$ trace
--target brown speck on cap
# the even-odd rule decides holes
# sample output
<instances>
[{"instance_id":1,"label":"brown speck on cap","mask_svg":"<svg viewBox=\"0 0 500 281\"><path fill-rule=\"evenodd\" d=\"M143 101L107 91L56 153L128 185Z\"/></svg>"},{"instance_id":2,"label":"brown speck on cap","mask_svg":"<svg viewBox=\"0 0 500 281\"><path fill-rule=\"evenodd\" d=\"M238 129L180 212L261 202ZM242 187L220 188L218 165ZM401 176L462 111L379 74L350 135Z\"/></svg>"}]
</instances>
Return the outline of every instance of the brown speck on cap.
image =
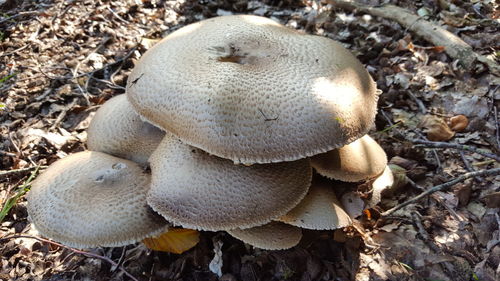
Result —
<instances>
[{"instance_id":1,"label":"brown speck on cap","mask_svg":"<svg viewBox=\"0 0 500 281\"><path fill-rule=\"evenodd\" d=\"M240 240L255 247L267 250L278 250L287 249L296 246L300 241L302 237L302 232L300 228L278 222L272 222L264 225L246 229L237 229L226 231L232 236Z\"/></svg>"},{"instance_id":2,"label":"brown speck on cap","mask_svg":"<svg viewBox=\"0 0 500 281\"><path fill-rule=\"evenodd\" d=\"M237 15L212 18L189 25L172 33L145 53L132 72L127 87L127 95L134 108L151 123L171 132L184 142L220 157L246 164L291 161L321 153L340 147L366 134L374 120L378 95L375 84L361 63L347 50L338 43L325 37L303 34L283 26L268 18L246 15Z\"/></svg>"},{"instance_id":3,"label":"brown speck on cap","mask_svg":"<svg viewBox=\"0 0 500 281\"><path fill-rule=\"evenodd\" d=\"M378 143L369 136L366 135L361 138L349 144L337 149L311 157L311 164L318 173L329 178L349 182L354 182L366 180L374 177L382 173L387 165L387 157L385 153Z\"/></svg>"},{"instance_id":4,"label":"brown speck on cap","mask_svg":"<svg viewBox=\"0 0 500 281\"><path fill-rule=\"evenodd\" d=\"M241 228L246 228L262 225L284 214L297 205L307 192L311 181L312 171L308 159L282 163L246 166L242 165L235 165L232 161L209 155L205 152L182 143L174 137L166 136L151 157L152 180L151 189L148 195L148 202L152 208L175 225L180 225L186 228L214 231Z\"/></svg>"},{"instance_id":5,"label":"brown speck on cap","mask_svg":"<svg viewBox=\"0 0 500 281\"><path fill-rule=\"evenodd\" d=\"M134 162L98 152L85 151L73 154L55 162L34 181L27 196L29 217L36 228L42 235L69 246L80 248L85 248L101 246L110 247L121 246L137 242L147 237L154 236L166 230L167 222L147 205L146 194L149 188L150 175L144 173L140 167Z\"/></svg>"},{"instance_id":6,"label":"brown speck on cap","mask_svg":"<svg viewBox=\"0 0 500 281\"><path fill-rule=\"evenodd\" d=\"M146 164L150 155L156 148L165 134L162 130L142 120L140 116L135 111L127 100L126 95L118 95L105 102L96 113L87 131L88 136L87 141L89 150L104 152L119 157L131 160L140 164Z\"/></svg>"}]
</instances>

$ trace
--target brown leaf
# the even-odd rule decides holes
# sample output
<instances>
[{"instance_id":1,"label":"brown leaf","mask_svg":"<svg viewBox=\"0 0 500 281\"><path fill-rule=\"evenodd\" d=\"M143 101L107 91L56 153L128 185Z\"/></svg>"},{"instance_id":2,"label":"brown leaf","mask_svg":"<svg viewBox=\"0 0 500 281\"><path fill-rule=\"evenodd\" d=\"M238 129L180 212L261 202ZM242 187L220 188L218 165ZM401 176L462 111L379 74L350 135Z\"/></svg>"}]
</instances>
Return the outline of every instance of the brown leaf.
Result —
<instances>
[{"instance_id":1,"label":"brown leaf","mask_svg":"<svg viewBox=\"0 0 500 281\"><path fill-rule=\"evenodd\" d=\"M500 206L500 192L494 192L483 197L483 198L485 201L487 207L490 208L499 208Z\"/></svg>"},{"instance_id":2,"label":"brown leaf","mask_svg":"<svg viewBox=\"0 0 500 281\"><path fill-rule=\"evenodd\" d=\"M456 132L460 132L464 131L467 127L469 123L468 118L464 115L458 115L451 117L449 120L449 125L450 129Z\"/></svg>"},{"instance_id":3,"label":"brown leaf","mask_svg":"<svg viewBox=\"0 0 500 281\"><path fill-rule=\"evenodd\" d=\"M426 134L428 139L432 141L446 141L451 139L455 134L449 127L444 120L436 116L432 115L423 116L419 125L423 130Z\"/></svg>"},{"instance_id":4,"label":"brown leaf","mask_svg":"<svg viewBox=\"0 0 500 281\"><path fill-rule=\"evenodd\" d=\"M455 194L458 199L458 203L461 207L465 206L469 203L471 192L472 192L471 185L469 184L464 183L464 184L458 184L454 191Z\"/></svg>"},{"instance_id":5,"label":"brown leaf","mask_svg":"<svg viewBox=\"0 0 500 281\"><path fill-rule=\"evenodd\" d=\"M170 252L178 254L182 253L190 249L196 245L199 241L199 234L197 231L188 229L171 229L158 237L144 239L143 242L147 247L154 250L161 251Z\"/></svg>"}]
</instances>

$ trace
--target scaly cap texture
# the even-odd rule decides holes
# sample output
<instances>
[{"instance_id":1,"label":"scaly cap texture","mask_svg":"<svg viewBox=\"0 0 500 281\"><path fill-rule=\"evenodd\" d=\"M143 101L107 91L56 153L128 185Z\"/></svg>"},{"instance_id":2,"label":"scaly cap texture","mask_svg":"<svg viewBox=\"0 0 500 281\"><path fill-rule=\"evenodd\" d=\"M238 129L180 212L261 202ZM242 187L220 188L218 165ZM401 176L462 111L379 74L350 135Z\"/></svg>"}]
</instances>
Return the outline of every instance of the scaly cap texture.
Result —
<instances>
[{"instance_id":1,"label":"scaly cap texture","mask_svg":"<svg viewBox=\"0 0 500 281\"><path fill-rule=\"evenodd\" d=\"M312 171L308 158L291 162L247 166L235 165L229 160L209 155L203 151L187 145L174 137L166 136L151 157L152 180L151 187L147 200L151 207L173 224L193 229L214 231L241 228L248 228L268 223L273 219L283 215L298 204L305 195L311 183Z\"/></svg>"},{"instance_id":2,"label":"scaly cap texture","mask_svg":"<svg viewBox=\"0 0 500 281\"><path fill-rule=\"evenodd\" d=\"M29 217L42 235L72 247L83 248L102 246L109 247L122 246L139 241L147 237L154 236L166 230L167 222L147 205L146 194L149 188L150 178L136 163L98 152L85 151L73 154L55 162L34 181L27 196Z\"/></svg>"},{"instance_id":3,"label":"scaly cap texture","mask_svg":"<svg viewBox=\"0 0 500 281\"><path fill-rule=\"evenodd\" d=\"M149 157L163 138L165 134L162 130L142 120L140 116L135 111L127 100L126 95L118 95L105 102L97 111L87 131L87 142L89 150L98 151L134 161L140 164L146 164Z\"/></svg>"},{"instance_id":4,"label":"scaly cap texture","mask_svg":"<svg viewBox=\"0 0 500 281\"><path fill-rule=\"evenodd\" d=\"M375 84L360 62L351 53L338 43L325 37L303 34L283 26L268 18L246 15L238 15L213 18L186 26L172 33L147 51L135 67L128 80L127 95L134 108L151 123L171 132L184 142L220 157L247 164L291 161L321 153L340 147L366 134L374 120L378 95Z\"/></svg>"},{"instance_id":5,"label":"scaly cap texture","mask_svg":"<svg viewBox=\"0 0 500 281\"><path fill-rule=\"evenodd\" d=\"M302 232L300 228L278 222L272 222L264 225L246 229L236 229L227 231L230 235L242 241L255 247L267 250L278 250L287 249L296 246L300 241L302 237Z\"/></svg>"}]
</instances>

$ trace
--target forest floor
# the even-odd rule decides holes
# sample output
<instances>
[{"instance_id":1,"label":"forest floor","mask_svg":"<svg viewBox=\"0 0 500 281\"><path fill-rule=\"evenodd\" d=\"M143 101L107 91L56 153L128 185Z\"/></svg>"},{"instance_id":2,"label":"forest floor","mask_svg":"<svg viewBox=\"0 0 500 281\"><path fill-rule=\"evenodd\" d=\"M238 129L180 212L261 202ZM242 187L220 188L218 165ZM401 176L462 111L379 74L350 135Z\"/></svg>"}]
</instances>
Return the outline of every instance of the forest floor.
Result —
<instances>
[{"instance_id":1,"label":"forest floor","mask_svg":"<svg viewBox=\"0 0 500 281\"><path fill-rule=\"evenodd\" d=\"M197 246L181 255L152 251L140 243L126 247L90 249L86 251L122 264L124 269L138 280L302 280L478 280L491 281L500 279L500 175L482 173L499 167L498 159L500 150L498 111L500 81L497 62L500 56L499 8L492 0L357 1L368 5L393 4L419 17L415 23L407 26L361 9L356 10L331 4L338 1L297 1L197 0L166 1L130 0L117 1L97 0L67 1L37 0L0 0L0 206L15 202L0 225L0 280L131 280L104 259L90 258L81 253L31 238L7 238L34 234L27 217L26 202L22 195L29 185L31 173L71 153L84 150L88 124L99 105L113 96L124 92L127 77L138 58L158 39L187 24L218 15L253 14L272 18L291 28L337 40L354 53L366 67L382 92L375 126L370 133L384 148L396 173L396 183L382 195L382 200L366 205L373 198L370 183L359 184L349 191L338 191L343 202L359 202L345 207L356 217L354 226L334 231L305 231L301 243L292 249L281 251L266 251L252 248L224 233L203 232ZM472 55L458 60L453 54L453 46L433 45L432 37L419 34L414 28L424 20L442 27L470 46ZM385 211L433 187L452 180L478 170L483 176L463 176L458 182L389 214ZM219 278L208 267L214 256L214 240L220 245L223 276ZM425 138L439 142L431 145ZM19 201L7 200L18 195Z\"/></svg>"}]
</instances>

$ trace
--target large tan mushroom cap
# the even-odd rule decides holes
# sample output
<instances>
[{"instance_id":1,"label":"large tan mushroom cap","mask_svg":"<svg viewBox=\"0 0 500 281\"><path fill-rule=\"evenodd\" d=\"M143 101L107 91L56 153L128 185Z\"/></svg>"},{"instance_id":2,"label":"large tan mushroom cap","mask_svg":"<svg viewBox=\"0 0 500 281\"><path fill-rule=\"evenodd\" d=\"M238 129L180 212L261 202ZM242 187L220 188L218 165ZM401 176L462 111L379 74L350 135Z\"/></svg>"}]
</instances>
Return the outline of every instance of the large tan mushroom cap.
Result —
<instances>
[{"instance_id":1,"label":"large tan mushroom cap","mask_svg":"<svg viewBox=\"0 0 500 281\"><path fill-rule=\"evenodd\" d=\"M236 238L255 247L267 250L278 250L287 249L296 246L300 241L302 237L302 232L300 228L278 222L272 222L264 225L246 229L237 229L226 231L231 235Z\"/></svg>"},{"instance_id":2,"label":"large tan mushroom cap","mask_svg":"<svg viewBox=\"0 0 500 281\"><path fill-rule=\"evenodd\" d=\"M184 142L220 157L232 160L237 163L266 163L296 160L340 147L366 134L373 122L376 111L377 93L375 84L360 62L347 50L335 41L320 36L306 35L285 27L267 18L246 15L213 18L189 25L174 32L146 52L135 67L128 80L127 93L129 100L137 111L152 123L171 132Z\"/></svg>"},{"instance_id":3,"label":"large tan mushroom cap","mask_svg":"<svg viewBox=\"0 0 500 281\"><path fill-rule=\"evenodd\" d=\"M342 208L334 193L333 188L329 182L314 180L310 188L308 193L305 197L295 208L279 219L279 221L299 227L308 229L321 230L330 230L348 226L352 223L347 213Z\"/></svg>"},{"instance_id":4,"label":"large tan mushroom cap","mask_svg":"<svg viewBox=\"0 0 500 281\"><path fill-rule=\"evenodd\" d=\"M387 157L384 151L377 142L367 135L341 148L311 157L311 164L320 175L333 179L350 182L356 182L372 178L382 173L387 165Z\"/></svg>"},{"instance_id":5,"label":"large tan mushroom cap","mask_svg":"<svg viewBox=\"0 0 500 281\"><path fill-rule=\"evenodd\" d=\"M163 138L165 133L156 127L142 120L140 116L135 111L127 100L126 95L120 95L112 98L102 105L95 115L87 131L88 135L87 140L89 150L104 152L115 156L131 160L141 164L147 163L149 157Z\"/></svg>"},{"instance_id":6,"label":"large tan mushroom cap","mask_svg":"<svg viewBox=\"0 0 500 281\"><path fill-rule=\"evenodd\" d=\"M136 163L101 153L88 151L73 154L55 162L33 182L31 189L27 195L28 203L28 212L31 220L42 235L71 246L81 248L104 246L110 247L127 245L158 234L166 230L166 221L147 206L146 195L149 188L150 176L144 173Z\"/></svg>"},{"instance_id":7,"label":"large tan mushroom cap","mask_svg":"<svg viewBox=\"0 0 500 281\"><path fill-rule=\"evenodd\" d=\"M152 180L151 189L148 195L148 202L152 208L174 224L193 229L214 231L241 228L248 228L264 224L284 214L297 205L306 194L311 182L312 172L308 158L292 162L249 166L235 165L229 160L209 155L205 152L182 143L174 137L165 137L151 157Z\"/></svg>"}]
</instances>

